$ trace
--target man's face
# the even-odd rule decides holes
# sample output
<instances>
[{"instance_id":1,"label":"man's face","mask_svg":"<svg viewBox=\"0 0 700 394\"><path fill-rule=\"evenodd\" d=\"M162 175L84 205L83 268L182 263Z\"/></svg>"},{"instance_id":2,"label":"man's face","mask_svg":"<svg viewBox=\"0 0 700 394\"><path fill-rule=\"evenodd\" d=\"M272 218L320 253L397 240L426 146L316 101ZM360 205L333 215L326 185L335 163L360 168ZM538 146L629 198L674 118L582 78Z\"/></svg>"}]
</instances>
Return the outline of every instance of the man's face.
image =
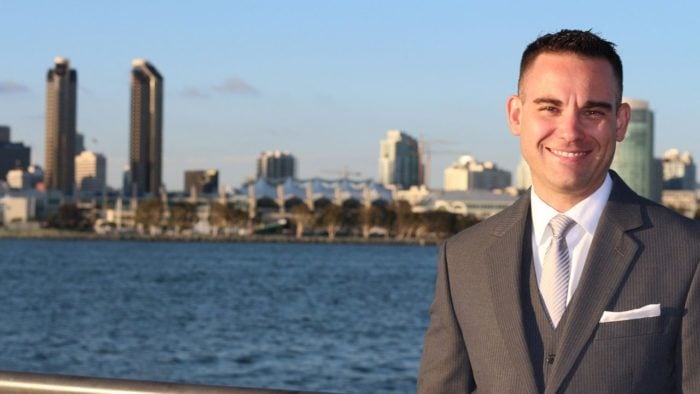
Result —
<instances>
[{"instance_id":1,"label":"man's face","mask_svg":"<svg viewBox=\"0 0 700 394\"><path fill-rule=\"evenodd\" d=\"M580 201L595 191L603 182L613 158L616 142L623 140L630 115L630 110L627 104L618 105L617 85L611 65L604 59L588 58L566 53L543 53L538 56L522 78L519 95L510 97L507 103L508 121L513 134L520 137L521 151L530 168L534 187L540 197L547 202L552 199L566 200L570 202Z\"/></svg>"}]
</instances>

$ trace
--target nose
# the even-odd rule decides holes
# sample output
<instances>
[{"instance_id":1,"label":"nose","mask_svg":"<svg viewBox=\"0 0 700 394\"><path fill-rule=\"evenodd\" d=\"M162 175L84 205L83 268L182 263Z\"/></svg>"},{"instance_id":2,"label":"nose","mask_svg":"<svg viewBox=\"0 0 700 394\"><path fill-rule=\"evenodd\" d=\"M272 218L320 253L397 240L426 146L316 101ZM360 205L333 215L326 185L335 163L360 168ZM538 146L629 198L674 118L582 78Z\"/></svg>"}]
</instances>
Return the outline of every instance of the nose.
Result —
<instances>
[{"instance_id":1,"label":"nose","mask_svg":"<svg viewBox=\"0 0 700 394\"><path fill-rule=\"evenodd\" d=\"M585 136L582 119L577 113L565 113L560 117L560 121L557 130L557 137L568 143L575 142L581 140Z\"/></svg>"}]
</instances>

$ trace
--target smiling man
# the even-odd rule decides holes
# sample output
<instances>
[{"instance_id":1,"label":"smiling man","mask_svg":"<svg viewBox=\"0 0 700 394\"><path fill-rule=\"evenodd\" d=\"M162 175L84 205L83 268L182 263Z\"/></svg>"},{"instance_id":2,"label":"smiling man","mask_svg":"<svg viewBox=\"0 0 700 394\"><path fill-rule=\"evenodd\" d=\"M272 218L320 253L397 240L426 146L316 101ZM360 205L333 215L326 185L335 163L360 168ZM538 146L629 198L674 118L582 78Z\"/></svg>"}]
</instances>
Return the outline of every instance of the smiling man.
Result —
<instances>
[{"instance_id":1,"label":"smiling man","mask_svg":"<svg viewBox=\"0 0 700 394\"><path fill-rule=\"evenodd\" d=\"M435 294L418 377L418 393L648 393L700 393L700 225L637 195L610 169L617 142L623 141L632 110L622 102L623 66L613 44L588 31L564 30L537 38L523 53L517 94L507 99L506 110L511 132L520 138L521 152L530 167L533 185L530 191L505 211L451 238L443 244L439 258Z\"/></svg>"}]
</instances>

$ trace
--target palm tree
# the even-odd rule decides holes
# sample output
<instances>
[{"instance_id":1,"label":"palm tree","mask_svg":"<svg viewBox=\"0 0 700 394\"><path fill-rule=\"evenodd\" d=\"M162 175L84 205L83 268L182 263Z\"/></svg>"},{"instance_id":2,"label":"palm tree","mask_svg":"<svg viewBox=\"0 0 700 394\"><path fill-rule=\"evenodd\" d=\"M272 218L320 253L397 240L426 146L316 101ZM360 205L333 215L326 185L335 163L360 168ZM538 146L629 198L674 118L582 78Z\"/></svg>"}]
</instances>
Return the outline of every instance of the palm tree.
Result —
<instances>
[{"instance_id":1,"label":"palm tree","mask_svg":"<svg viewBox=\"0 0 700 394\"><path fill-rule=\"evenodd\" d=\"M139 203L135 213L135 222L140 225L151 230L159 226L163 217L164 209L162 201L158 198L154 197Z\"/></svg>"},{"instance_id":2,"label":"palm tree","mask_svg":"<svg viewBox=\"0 0 700 394\"><path fill-rule=\"evenodd\" d=\"M321 226L325 226L327 230L329 239L334 240L336 235L338 227L342 224L343 216L343 212L342 208L338 204L331 203L323 208L318 218L318 221Z\"/></svg>"},{"instance_id":3,"label":"palm tree","mask_svg":"<svg viewBox=\"0 0 700 394\"><path fill-rule=\"evenodd\" d=\"M303 203L295 205L291 208L291 220L295 223L296 227L296 239L302 238L305 228L313 225L314 219L315 219L313 211L310 210L306 204Z\"/></svg>"},{"instance_id":4,"label":"palm tree","mask_svg":"<svg viewBox=\"0 0 700 394\"><path fill-rule=\"evenodd\" d=\"M181 230L191 228L197 220L197 209L194 204L187 202L178 202L170 204L170 210L169 225L175 229L176 234L180 234Z\"/></svg>"}]
</instances>

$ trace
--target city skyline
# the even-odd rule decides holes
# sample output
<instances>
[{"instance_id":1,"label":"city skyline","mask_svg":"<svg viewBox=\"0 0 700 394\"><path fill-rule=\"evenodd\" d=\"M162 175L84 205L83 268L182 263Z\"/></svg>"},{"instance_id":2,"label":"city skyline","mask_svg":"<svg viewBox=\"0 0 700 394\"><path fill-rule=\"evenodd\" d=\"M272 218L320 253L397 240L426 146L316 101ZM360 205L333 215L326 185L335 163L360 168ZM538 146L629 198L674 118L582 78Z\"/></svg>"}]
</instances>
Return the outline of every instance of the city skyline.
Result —
<instances>
[{"instance_id":1,"label":"city skyline","mask_svg":"<svg viewBox=\"0 0 700 394\"><path fill-rule=\"evenodd\" d=\"M694 108L699 107L698 77L692 66L700 63L700 43L694 37L693 27L698 20L697 4L674 4L658 9L592 2L583 9L576 5L548 4L546 17L532 5L512 5L507 13L497 4L386 2L381 3L261 2L145 3L142 12L132 14L129 2L102 6L83 1L68 1L64 5L9 0L0 5L0 10L7 18L0 31L4 37L0 50L9 57L0 74L0 124L11 126L14 139L32 147L32 162L43 166L45 114L42 84L47 65L55 56L66 56L80 75L78 91L78 131L86 135L86 148L108 157L108 185L120 188L122 167L129 162L129 71L132 58L147 58L155 64L168 82L164 92L163 177L169 191L182 189L182 175L187 169L214 168L220 170L220 185L239 186L245 177L254 177L258 153L277 149L293 153L298 160L298 177L307 178L345 169L362 174L361 178L377 178L378 142L389 129L399 129L431 143L430 186L440 187L443 170L464 153L493 162L514 174L519 159L518 140L508 132L503 108L506 97L515 91L519 58L525 44L542 33L565 27L591 29L617 44L625 66L625 96L649 101L656 115L654 157L660 157L669 147L700 154ZM79 19L71 13L80 8Z\"/></svg>"}]
</instances>

